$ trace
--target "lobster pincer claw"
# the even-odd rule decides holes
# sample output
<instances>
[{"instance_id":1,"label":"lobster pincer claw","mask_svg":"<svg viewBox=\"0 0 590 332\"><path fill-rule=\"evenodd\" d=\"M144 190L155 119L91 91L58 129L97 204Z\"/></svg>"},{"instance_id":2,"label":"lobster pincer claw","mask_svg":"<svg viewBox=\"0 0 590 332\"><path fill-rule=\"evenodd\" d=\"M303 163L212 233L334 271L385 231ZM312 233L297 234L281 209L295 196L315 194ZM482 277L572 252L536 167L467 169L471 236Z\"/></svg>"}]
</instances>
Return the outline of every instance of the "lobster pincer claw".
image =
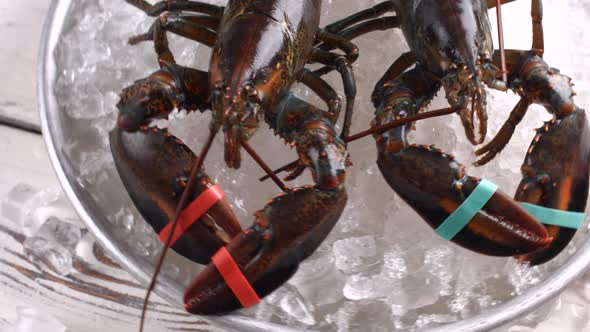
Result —
<instances>
[{"instance_id":1,"label":"lobster pincer claw","mask_svg":"<svg viewBox=\"0 0 590 332\"><path fill-rule=\"evenodd\" d=\"M153 128L132 133L116 128L110 132L110 144L115 163L123 183L135 205L144 218L159 235L161 240L165 242L171 229L171 225L176 209L186 185L190 171L197 159L191 150L178 139L164 130ZM223 193L205 173L200 172L198 184L189 197L190 201L206 207L201 213L182 213L172 239L172 248L180 254L200 264L209 264L211 255L229 242L231 238L240 233L242 229L227 200L223 197Z\"/></svg>"},{"instance_id":2,"label":"lobster pincer claw","mask_svg":"<svg viewBox=\"0 0 590 332\"><path fill-rule=\"evenodd\" d=\"M491 183L466 175L464 167L442 151L431 147L414 145L395 152L380 150L378 165L389 185L440 235L466 248L483 254L495 256L512 256L535 251L546 246L551 241L544 227L540 224L522 207L510 197L499 190Z\"/></svg>"},{"instance_id":3,"label":"lobster pincer claw","mask_svg":"<svg viewBox=\"0 0 590 332\"><path fill-rule=\"evenodd\" d=\"M557 118L547 123L539 129L526 157L522 168L523 178L514 197L519 201L525 202L526 206L534 211L538 211L540 221L544 223L553 240L549 247L527 255L521 256L520 259L528 261L532 264L541 264L551 259L560 253L567 245L584 219L583 214L585 210L588 196L590 163L590 129L585 111L576 107L572 113Z\"/></svg>"},{"instance_id":4,"label":"lobster pincer claw","mask_svg":"<svg viewBox=\"0 0 590 332\"><path fill-rule=\"evenodd\" d=\"M256 304L262 298L280 286L297 271L299 263L311 255L329 233L341 215L347 199L347 194L343 187L329 190L312 187L305 187L292 190L270 202L263 210L257 212L255 224L235 238L215 256L213 260L196 278L185 293L184 301L186 310L194 314L213 315L224 314L234 310ZM241 276L240 281L236 281L236 274Z\"/></svg>"}]
</instances>

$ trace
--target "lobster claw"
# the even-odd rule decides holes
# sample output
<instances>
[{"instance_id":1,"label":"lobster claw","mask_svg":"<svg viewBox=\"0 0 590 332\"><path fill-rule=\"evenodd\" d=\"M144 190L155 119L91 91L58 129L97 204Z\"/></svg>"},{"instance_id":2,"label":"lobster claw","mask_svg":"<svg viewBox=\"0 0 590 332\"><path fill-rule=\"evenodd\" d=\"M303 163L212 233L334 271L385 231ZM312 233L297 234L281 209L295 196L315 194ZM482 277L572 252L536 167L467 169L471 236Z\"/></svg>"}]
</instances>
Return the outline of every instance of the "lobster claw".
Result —
<instances>
[{"instance_id":1,"label":"lobster claw","mask_svg":"<svg viewBox=\"0 0 590 332\"><path fill-rule=\"evenodd\" d=\"M539 130L522 167L524 177L516 192L515 199L546 208L583 214L586 208L589 187L590 171L590 128L585 111L576 107L572 113L548 123ZM551 245L534 253L518 257L522 260L528 261L533 265L542 264L557 256L567 245L576 233L576 229L551 225L546 225L549 235L553 237ZM551 222L560 220L547 220Z\"/></svg>"},{"instance_id":2,"label":"lobster claw","mask_svg":"<svg viewBox=\"0 0 590 332\"><path fill-rule=\"evenodd\" d=\"M439 150L423 146L412 146L395 153L384 151L380 153L378 165L389 185L432 227L436 229L455 211L465 202L479 184L479 180L465 174L464 167ZM539 223L522 207L509 196L498 190L470 220L467 225L453 237L452 241L466 248L483 254L497 256L510 256L528 253L544 248L551 241L544 227Z\"/></svg>"},{"instance_id":3,"label":"lobster claw","mask_svg":"<svg viewBox=\"0 0 590 332\"><path fill-rule=\"evenodd\" d=\"M255 223L248 229L231 241L226 248L241 272L260 299L275 290L297 271L299 263L312 254L329 233L341 215L347 199L346 191L342 188L331 190L321 190L316 187L307 187L294 190L274 199L262 210L257 212ZM194 280L186 292L184 301L186 310L195 314L220 315L241 308L241 301L232 291L214 263L210 263Z\"/></svg>"},{"instance_id":4,"label":"lobster claw","mask_svg":"<svg viewBox=\"0 0 590 332\"><path fill-rule=\"evenodd\" d=\"M155 128L133 133L116 128L110 132L110 144L115 163L123 183L140 213L156 232L161 234L173 217L192 166L196 161L196 157L190 149L179 140L166 131ZM229 242L231 238L241 232L241 227L228 202L223 197L215 202L197 221L189 220L190 225L171 247L185 257L201 264L208 264L213 253ZM188 199L192 201L209 189L215 187L215 183L205 174L200 172L198 184Z\"/></svg>"}]
</instances>

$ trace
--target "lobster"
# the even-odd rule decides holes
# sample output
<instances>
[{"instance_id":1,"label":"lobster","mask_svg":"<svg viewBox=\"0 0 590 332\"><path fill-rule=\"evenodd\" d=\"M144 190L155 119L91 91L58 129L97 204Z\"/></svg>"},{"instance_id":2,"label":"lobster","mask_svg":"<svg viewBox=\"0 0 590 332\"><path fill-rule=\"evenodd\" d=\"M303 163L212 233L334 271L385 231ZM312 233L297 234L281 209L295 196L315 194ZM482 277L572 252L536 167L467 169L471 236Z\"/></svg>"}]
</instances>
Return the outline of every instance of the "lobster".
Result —
<instances>
[{"instance_id":1,"label":"lobster","mask_svg":"<svg viewBox=\"0 0 590 332\"><path fill-rule=\"evenodd\" d=\"M412 144L408 138L412 123L373 134L378 152L378 166L388 185L439 234L461 246L483 254L501 256L514 256L533 265L545 263L561 252L574 235L576 227L562 222L574 218L581 224L588 196L590 153L590 131L585 111L574 103L571 79L548 65L543 59L544 46L542 20L542 0L532 0L533 44L531 50L494 50L487 10L498 6L499 14L501 6L515 0L461 0L453 1L431 0L393 0L394 10L411 51L397 59L376 85L372 97L376 110L373 126L380 126L389 122L410 117L425 109L439 89L443 88L450 106L460 117L469 141L475 146L484 142L487 127L486 98L485 87L502 91L511 90L522 97L495 137L474 153L479 157L474 164L479 167L494 159L507 144L532 103L541 104L554 118L539 128L528 150L521 170L523 177L513 198L495 188L486 191L487 180L470 176L454 156L432 146ZM458 219L464 224L448 233L448 221Z\"/></svg>"},{"instance_id":2,"label":"lobster","mask_svg":"<svg viewBox=\"0 0 590 332\"><path fill-rule=\"evenodd\" d=\"M313 253L339 219L347 200L344 182L349 159L345 142L340 138L348 135L356 90L351 64L358 56L358 48L340 34L319 28L321 0L272 0L260 1L230 0L225 8L194 1L162 1L153 5L143 0L125 0L130 4L157 18L147 33L130 38L130 44L153 40L161 69L122 90L117 125L110 133L111 150L121 179L137 208L151 226L159 233L165 248L157 267L158 273L168 246L195 262L207 265L195 278L185 294L185 310L197 314L221 314L252 305L281 285L296 271L300 262ZM201 168L214 137L221 130L224 134L225 161L230 168L240 168L242 147L252 156L284 192L256 213L253 225L243 231L222 192ZM316 185L297 188L287 188L248 143L263 119L283 139L296 147L299 160L291 169L293 179L309 168ZM149 126L153 119L167 118L174 109L203 112L212 109L208 140L198 156L167 130ZM168 32L205 44L213 49L208 73L178 65L168 45ZM341 110L340 96L320 76L334 69L341 73L346 99L346 111L341 135L337 134L335 126ZM289 93L294 82L301 82L327 102L327 112L315 107ZM228 274L239 277L248 295L244 298L227 279ZM317 73L305 69L306 63L318 63L324 66ZM367 30L392 28L393 21L387 20ZM234 270L224 274L216 258L221 259ZM145 302L154 286L154 276ZM334 48L340 49L343 54L332 52Z\"/></svg>"}]
</instances>

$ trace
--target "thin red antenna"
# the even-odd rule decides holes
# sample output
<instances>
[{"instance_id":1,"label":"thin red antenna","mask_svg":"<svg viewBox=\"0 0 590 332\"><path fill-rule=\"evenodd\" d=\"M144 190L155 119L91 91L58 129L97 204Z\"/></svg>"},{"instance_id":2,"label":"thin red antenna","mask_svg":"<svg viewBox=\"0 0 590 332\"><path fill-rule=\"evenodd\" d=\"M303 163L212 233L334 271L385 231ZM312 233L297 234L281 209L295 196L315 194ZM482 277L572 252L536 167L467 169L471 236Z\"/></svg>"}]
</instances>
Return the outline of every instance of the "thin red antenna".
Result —
<instances>
[{"instance_id":1,"label":"thin red antenna","mask_svg":"<svg viewBox=\"0 0 590 332\"><path fill-rule=\"evenodd\" d=\"M289 189L278 177L272 170L262 159L250 145L244 140L241 142L242 146L267 174L279 187L282 191L287 192Z\"/></svg>"},{"instance_id":2,"label":"thin red antenna","mask_svg":"<svg viewBox=\"0 0 590 332\"><path fill-rule=\"evenodd\" d=\"M455 108L445 108L438 110L422 113L392 121L386 124L372 128L362 132L343 138L344 143L348 143L357 140L376 133L380 133L402 125L420 120L442 116L457 112ZM294 166L298 163L298 159L274 171L271 170L266 171L268 175L259 179L263 181L269 178L273 178L273 180L278 179L277 174L278 174Z\"/></svg>"},{"instance_id":3,"label":"thin red antenna","mask_svg":"<svg viewBox=\"0 0 590 332\"><path fill-rule=\"evenodd\" d=\"M291 169L295 167L299 164L299 160L296 160L292 162L283 166L264 176L259 179L259 181L263 182L272 176L269 174L275 174L275 175L285 171Z\"/></svg>"},{"instance_id":4,"label":"thin red antenna","mask_svg":"<svg viewBox=\"0 0 590 332\"><path fill-rule=\"evenodd\" d=\"M188 183L177 206L170 231L166 239L163 251L160 256L153 276L144 299L141 317L139 332L143 332L149 298L156 284L158 276L161 270L166 254L168 250L181 213L187 205L190 194L197 183L197 175L201 169L205 158L210 149L218 129L211 129L208 139L191 171Z\"/></svg>"},{"instance_id":5,"label":"thin red antenna","mask_svg":"<svg viewBox=\"0 0 590 332\"><path fill-rule=\"evenodd\" d=\"M437 117L446 115L451 114L456 112L456 108L445 108L443 109L437 110L418 114L411 116L406 117L401 119L392 121L386 124L380 126L374 127L370 129L345 138L343 140L347 143L357 140L376 133L380 133L399 126L412 122L429 118Z\"/></svg>"},{"instance_id":6,"label":"thin red antenna","mask_svg":"<svg viewBox=\"0 0 590 332\"><path fill-rule=\"evenodd\" d=\"M504 83L508 85L507 70L506 61L506 57L504 45L504 39L502 19L502 11L501 6L502 8L501 0L496 0L497 21L498 31L498 38L500 50L502 78Z\"/></svg>"}]
</instances>

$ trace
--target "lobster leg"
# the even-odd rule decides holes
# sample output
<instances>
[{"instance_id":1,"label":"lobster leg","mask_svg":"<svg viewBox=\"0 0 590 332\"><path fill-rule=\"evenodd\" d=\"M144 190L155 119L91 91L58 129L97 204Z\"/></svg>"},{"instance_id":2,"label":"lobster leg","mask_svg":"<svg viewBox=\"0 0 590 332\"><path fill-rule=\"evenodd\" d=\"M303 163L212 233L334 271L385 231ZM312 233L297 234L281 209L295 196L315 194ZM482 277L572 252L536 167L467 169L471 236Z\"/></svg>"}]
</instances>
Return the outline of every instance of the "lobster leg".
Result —
<instances>
[{"instance_id":1,"label":"lobster leg","mask_svg":"<svg viewBox=\"0 0 590 332\"><path fill-rule=\"evenodd\" d=\"M341 136L344 137L348 136L352 119L352 115L354 108L354 103L357 91L356 88L356 84L352 67L350 63L346 58L346 57L335 53L324 51L318 48L314 48L309 61L320 63L336 69L341 75L346 98L346 110L342 133Z\"/></svg>"},{"instance_id":2,"label":"lobster leg","mask_svg":"<svg viewBox=\"0 0 590 332\"><path fill-rule=\"evenodd\" d=\"M530 104L526 98L522 98L513 109L508 119L500 129L496 136L486 145L475 152L476 156L483 156L474 162L474 166L482 166L494 159L496 155L502 151L508 143L513 134L517 126L522 120L526 114L527 111Z\"/></svg>"},{"instance_id":3,"label":"lobster leg","mask_svg":"<svg viewBox=\"0 0 590 332\"><path fill-rule=\"evenodd\" d=\"M362 35L379 30L386 30L400 26L400 21L397 17L394 16L390 17L385 17L366 21L345 30L336 35L332 33L330 34L337 37L331 37L332 41L328 39L318 46L318 48L324 51L330 51L336 48L339 48L346 52L346 48L338 45L349 43L351 43L350 40ZM315 74L322 76L332 71L334 69L330 66L325 66L314 71ZM358 52L357 50L354 60L358 57Z\"/></svg>"},{"instance_id":4,"label":"lobster leg","mask_svg":"<svg viewBox=\"0 0 590 332\"><path fill-rule=\"evenodd\" d=\"M154 47L160 61L170 62L175 63L173 55L169 47L168 39L166 33L171 32L189 39L202 43L207 46L212 47L217 38L216 32L207 26L197 23L204 20L200 17L196 17L183 14L163 14L156 20L148 32L144 34L129 38L129 44L133 45L140 42L154 40ZM208 20L206 23L211 24ZM164 64L160 63L161 67Z\"/></svg>"},{"instance_id":5,"label":"lobster leg","mask_svg":"<svg viewBox=\"0 0 590 332\"><path fill-rule=\"evenodd\" d=\"M390 11L394 10L393 2L389 1L385 1L372 7L364 10L326 26L324 30L334 33L338 33L346 28L366 20L376 18Z\"/></svg>"},{"instance_id":6,"label":"lobster leg","mask_svg":"<svg viewBox=\"0 0 590 332\"><path fill-rule=\"evenodd\" d=\"M164 16L157 19L146 33L129 38L129 44L134 45L141 42L158 40L163 37L156 37L159 35L154 32L158 29L160 31L166 30L162 25L169 25L171 20L180 19L190 23L199 32L204 36L193 38L193 40L206 44L210 43L210 33L205 29L216 31L220 23L221 17L202 15L178 14L168 14L168 17Z\"/></svg>"},{"instance_id":7,"label":"lobster leg","mask_svg":"<svg viewBox=\"0 0 590 332\"><path fill-rule=\"evenodd\" d=\"M337 34L348 40L351 40L371 32L383 30L387 30L400 27L401 22L400 18L396 16L384 16L386 17L377 18L362 22L354 26L347 28ZM327 47L324 49L329 50L334 49Z\"/></svg>"},{"instance_id":8,"label":"lobster leg","mask_svg":"<svg viewBox=\"0 0 590 332\"><path fill-rule=\"evenodd\" d=\"M144 0L124 0L129 4L143 11L150 16L156 17L167 11L191 11L220 17L223 13L224 7L217 6L202 2L196 1L175 0L171 1L169 0L161 1L153 5Z\"/></svg>"},{"instance_id":9,"label":"lobster leg","mask_svg":"<svg viewBox=\"0 0 590 332\"><path fill-rule=\"evenodd\" d=\"M425 219L430 226L437 229L474 194L481 181L466 174L464 167L443 151L427 146L410 145L407 139L411 124L392 129L384 133L375 135L378 151L378 165L388 184L419 214ZM533 252L546 246L550 240L544 227L533 218L527 211L508 196L500 191L496 191L468 221L465 227L452 237L452 241L464 247L484 254L500 256L509 256ZM415 114L429 102L439 88L439 82L424 70L417 68L403 74L396 80L388 82L381 99L377 101L376 125Z\"/></svg>"},{"instance_id":10,"label":"lobster leg","mask_svg":"<svg viewBox=\"0 0 590 332\"><path fill-rule=\"evenodd\" d=\"M522 95L521 101L517 104L506 122L492 141L476 151L476 155L483 156L475 162L476 166L484 165L490 161L506 146L513 134L516 127L522 120L530 105L535 102L545 105L550 112L558 116L564 106L569 109L564 112L571 112L574 103L571 98L574 94L571 88L570 79L558 74L556 70L550 69L542 59L544 48L544 36L542 22L543 13L542 0L531 0L531 14L533 25L533 45L531 51L513 50L506 51L508 72L516 76L511 77L510 89ZM501 66L500 51L495 51L493 58L494 66ZM556 99L551 99L553 94ZM493 84L488 84L493 88Z\"/></svg>"},{"instance_id":11,"label":"lobster leg","mask_svg":"<svg viewBox=\"0 0 590 332\"><path fill-rule=\"evenodd\" d=\"M297 188L271 200L262 210L257 212L254 224L234 239L226 248L249 287L253 289L258 297L263 297L277 288L295 273L300 262L312 254L329 233L343 211L347 196L343 184L347 158L345 146L337 137L324 112L292 96L287 96L277 111L277 132L288 141L295 143L301 159L312 171L316 185ZM199 314L223 314L247 305L244 300L231 289L214 261L196 277L185 294L185 307L188 312ZM288 124L296 124L290 128Z\"/></svg>"},{"instance_id":12,"label":"lobster leg","mask_svg":"<svg viewBox=\"0 0 590 332\"><path fill-rule=\"evenodd\" d=\"M385 87L385 83L395 79L399 76L405 71L415 64L417 60L415 54L411 52L408 52L401 55L390 67L382 77L376 84L372 96L373 101L381 100L383 91Z\"/></svg>"},{"instance_id":13,"label":"lobster leg","mask_svg":"<svg viewBox=\"0 0 590 332\"><path fill-rule=\"evenodd\" d=\"M341 108L341 102L340 98L334 89L325 81L320 77L306 70L301 77L300 82L307 86L315 93L325 102L328 107L328 115L332 123L336 122L339 116Z\"/></svg>"},{"instance_id":14,"label":"lobster leg","mask_svg":"<svg viewBox=\"0 0 590 332\"><path fill-rule=\"evenodd\" d=\"M359 50L357 46L350 41L349 39L345 38L340 35L336 34L323 30L318 33L317 40L325 43L325 44L344 51L346 58L350 63L354 63L358 58L359 54Z\"/></svg>"}]
</instances>

